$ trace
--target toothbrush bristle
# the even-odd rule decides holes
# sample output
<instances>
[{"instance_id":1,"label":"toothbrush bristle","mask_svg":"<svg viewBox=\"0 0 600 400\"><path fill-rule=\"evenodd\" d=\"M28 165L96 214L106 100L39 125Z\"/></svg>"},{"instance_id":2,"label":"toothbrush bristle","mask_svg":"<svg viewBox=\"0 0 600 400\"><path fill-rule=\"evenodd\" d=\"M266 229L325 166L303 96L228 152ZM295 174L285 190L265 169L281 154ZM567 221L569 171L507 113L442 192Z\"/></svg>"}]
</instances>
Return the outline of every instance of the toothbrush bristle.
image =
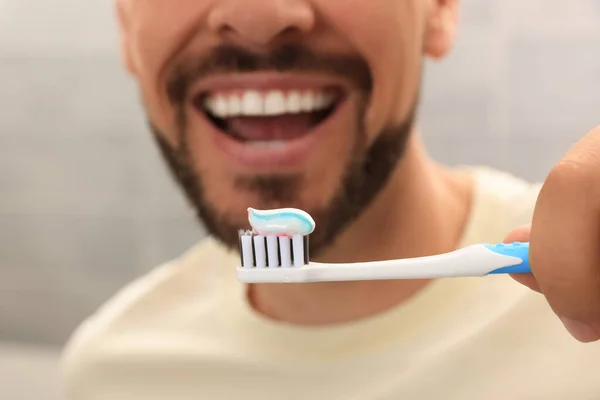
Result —
<instances>
[{"instance_id":1,"label":"toothbrush bristle","mask_svg":"<svg viewBox=\"0 0 600 400\"><path fill-rule=\"evenodd\" d=\"M239 235L240 265L245 268L292 268L301 267L309 263L308 236L295 236L290 238L289 236L268 236L260 235L248 230L240 230Z\"/></svg>"}]
</instances>

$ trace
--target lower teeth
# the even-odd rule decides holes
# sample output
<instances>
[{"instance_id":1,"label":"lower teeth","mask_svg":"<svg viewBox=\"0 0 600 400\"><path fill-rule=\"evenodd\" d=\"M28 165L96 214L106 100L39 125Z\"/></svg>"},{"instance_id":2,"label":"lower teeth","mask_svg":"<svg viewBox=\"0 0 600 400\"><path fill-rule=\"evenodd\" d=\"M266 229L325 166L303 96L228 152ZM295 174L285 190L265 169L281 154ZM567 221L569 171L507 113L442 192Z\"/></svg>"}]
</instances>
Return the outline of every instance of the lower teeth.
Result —
<instances>
[{"instance_id":1,"label":"lower teeth","mask_svg":"<svg viewBox=\"0 0 600 400\"><path fill-rule=\"evenodd\" d=\"M283 147L286 143L285 141L281 140L271 140L267 141L247 141L246 144L250 146L264 148L278 148Z\"/></svg>"}]
</instances>

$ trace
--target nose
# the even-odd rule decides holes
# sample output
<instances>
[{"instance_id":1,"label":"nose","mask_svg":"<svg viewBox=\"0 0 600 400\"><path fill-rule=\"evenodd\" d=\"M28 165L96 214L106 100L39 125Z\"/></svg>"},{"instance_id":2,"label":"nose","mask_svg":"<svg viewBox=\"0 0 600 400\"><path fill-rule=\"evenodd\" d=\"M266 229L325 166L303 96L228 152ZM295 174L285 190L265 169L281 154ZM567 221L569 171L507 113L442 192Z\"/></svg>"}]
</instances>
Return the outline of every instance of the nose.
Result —
<instances>
[{"instance_id":1,"label":"nose","mask_svg":"<svg viewBox=\"0 0 600 400\"><path fill-rule=\"evenodd\" d=\"M208 17L209 28L224 39L243 45L258 47L266 47L288 36L298 36L309 33L314 27L315 23L314 10L307 0L217 0Z\"/></svg>"}]
</instances>

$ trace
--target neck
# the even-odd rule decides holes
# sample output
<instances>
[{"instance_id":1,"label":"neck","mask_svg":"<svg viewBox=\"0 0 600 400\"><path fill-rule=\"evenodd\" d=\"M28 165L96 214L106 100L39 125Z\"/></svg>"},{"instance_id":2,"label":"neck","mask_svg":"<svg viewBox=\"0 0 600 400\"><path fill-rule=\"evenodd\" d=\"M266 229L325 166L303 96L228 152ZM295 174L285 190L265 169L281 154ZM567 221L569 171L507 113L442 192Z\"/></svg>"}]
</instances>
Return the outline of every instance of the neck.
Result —
<instances>
[{"instance_id":1,"label":"neck","mask_svg":"<svg viewBox=\"0 0 600 400\"><path fill-rule=\"evenodd\" d=\"M394 172L385 188L352 226L336 240L335 244L315 261L324 262L358 262L424 256L442 253L455 249L459 242L470 210L471 180L466 176L450 172L431 161L425 153L418 138L415 134L409 143L405 156ZM273 319L301 325L322 325L340 323L371 316L406 301L429 284L429 280L391 280L387 281L369 281L274 285L262 284L249 287L249 296L254 308L259 312Z\"/></svg>"}]
</instances>

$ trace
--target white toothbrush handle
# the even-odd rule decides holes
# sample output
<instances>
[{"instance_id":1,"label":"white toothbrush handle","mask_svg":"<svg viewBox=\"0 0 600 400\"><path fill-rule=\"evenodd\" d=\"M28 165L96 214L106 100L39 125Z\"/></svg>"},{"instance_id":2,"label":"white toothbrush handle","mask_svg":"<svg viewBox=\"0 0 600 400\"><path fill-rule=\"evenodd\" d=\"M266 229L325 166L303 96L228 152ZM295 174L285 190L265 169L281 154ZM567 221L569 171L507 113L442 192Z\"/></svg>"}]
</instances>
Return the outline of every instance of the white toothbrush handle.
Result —
<instances>
[{"instance_id":1,"label":"white toothbrush handle","mask_svg":"<svg viewBox=\"0 0 600 400\"><path fill-rule=\"evenodd\" d=\"M514 243L510 244L481 244L473 245L445 254L416 258L360 263L349 263L331 264L311 263L306 266L298 268L282 268L263 271L259 269L238 269L238 277L241 281L249 283L262 282L314 282L337 281L369 280L408 279L426 279L454 277L478 277L493 274L518 274L531 272L528 259L529 249L529 243Z\"/></svg>"},{"instance_id":2,"label":"white toothbrush handle","mask_svg":"<svg viewBox=\"0 0 600 400\"><path fill-rule=\"evenodd\" d=\"M494 245L480 244L470 246L445 254L417 258L375 262L338 264L327 264L311 263L314 269L309 273L319 280L369 280L392 279L417 279L455 277L471 277L505 273L530 273L528 258L529 243L514 243L512 244L498 244Z\"/></svg>"}]
</instances>

